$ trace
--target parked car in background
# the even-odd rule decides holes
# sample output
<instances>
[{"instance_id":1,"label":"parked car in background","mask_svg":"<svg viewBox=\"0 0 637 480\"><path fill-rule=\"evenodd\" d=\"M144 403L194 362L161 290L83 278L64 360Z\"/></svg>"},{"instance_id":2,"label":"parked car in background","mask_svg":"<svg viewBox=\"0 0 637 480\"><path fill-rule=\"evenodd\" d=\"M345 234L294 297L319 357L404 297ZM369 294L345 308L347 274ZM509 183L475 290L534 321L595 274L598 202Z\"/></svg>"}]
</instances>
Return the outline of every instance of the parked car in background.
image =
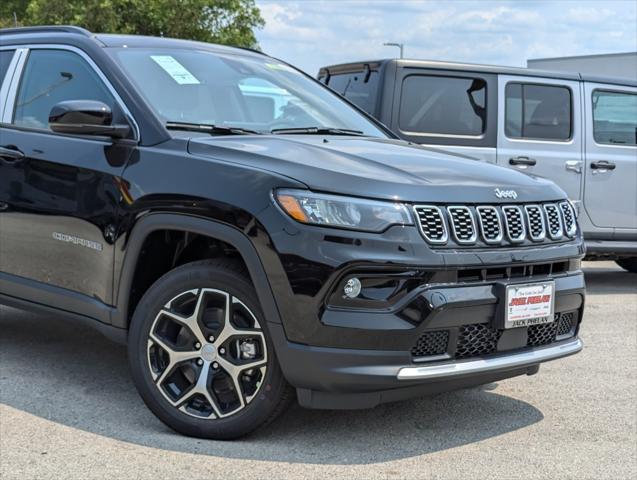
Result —
<instances>
[{"instance_id":1,"label":"parked car in background","mask_svg":"<svg viewBox=\"0 0 637 480\"><path fill-rule=\"evenodd\" d=\"M415 60L379 60L328 66L320 69L319 80L389 127L403 139L471 156L478 160L504 166L553 180L565 190L579 212L589 258L612 258L630 272L637 272L637 83L626 79L598 78L577 74L550 72L526 69Z\"/></svg>"}]
</instances>

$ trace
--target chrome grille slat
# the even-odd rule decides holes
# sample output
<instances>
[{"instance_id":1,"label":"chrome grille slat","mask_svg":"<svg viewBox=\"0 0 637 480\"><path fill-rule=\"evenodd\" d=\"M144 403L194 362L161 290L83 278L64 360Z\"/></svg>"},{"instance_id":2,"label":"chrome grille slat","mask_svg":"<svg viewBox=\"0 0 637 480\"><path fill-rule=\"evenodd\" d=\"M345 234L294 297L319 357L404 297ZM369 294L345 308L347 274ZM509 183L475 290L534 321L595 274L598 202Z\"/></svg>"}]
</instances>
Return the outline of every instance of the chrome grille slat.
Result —
<instances>
[{"instance_id":1,"label":"chrome grille slat","mask_svg":"<svg viewBox=\"0 0 637 480\"><path fill-rule=\"evenodd\" d=\"M560 213L556 204L545 204L544 209L547 219L547 224L548 236L553 240L559 240L563 235L563 230L562 221Z\"/></svg>"},{"instance_id":2,"label":"chrome grille slat","mask_svg":"<svg viewBox=\"0 0 637 480\"><path fill-rule=\"evenodd\" d=\"M538 205L525 205L524 209L526 213L528 230L529 237L534 241L541 241L545 239L546 235L546 226L542 208Z\"/></svg>"},{"instance_id":3,"label":"chrome grille slat","mask_svg":"<svg viewBox=\"0 0 637 480\"><path fill-rule=\"evenodd\" d=\"M571 238L576 235L577 227L575 213L572 206L569 202L565 201L558 204L562 214L563 225L564 229L566 235Z\"/></svg>"},{"instance_id":4,"label":"chrome grille slat","mask_svg":"<svg viewBox=\"0 0 637 480\"><path fill-rule=\"evenodd\" d=\"M469 208L465 206L449 206L447 208L451 221L451 228L455 241L460 244L475 244L477 237L476 226L473 214Z\"/></svg>"},{"instance_id":5,"label":"chrome grille slat","mask_svg":"<svg viewBox=\"0 0 637 480\"><path fill-rule=\"evenodd\" d=\"M492 206L478 206L476 209L479 223L483 240L489 244L496 244L501 242L503 237L502 223L497 209Z\"/></svg>"},{"instance_id":6,"label":"chrome grille slat","mask_svg":"<svg viewBox=\"0 0 637 480\"><path fill-rule=\"evenodd\" d=\"M504 218L505 228L509 241L513 243L521 243L525 240L526 236L525 224L522 209L516 205L508 205L502 207Z\"/></svg>"},{"instance_id":7,"label":"chrome grille slat","mask_svg":"<svg viewBox=\"0 0 637 480\"><path fill-rule=\"evenodd\" d=\"M442 246L447 244L463 246L482 245L500 246L565 241L575 237L577 232L577 219L572 205L567 201L547 203L492 205L417 205L413 207L421 234L429 244Z\"/></svg>"},{"instance_id":8,"label":"chrome grille slat","mask_svg":"<svg viewBox=\"0 0 637 480\"><path fill-rule=\"evenodd\" d=\"M418 223L420 231L424 238L431 244L445 244L448 240L448 233L442 209L434 205L418 205L413 207L418 219Z\"/></svg>"}]
</instances>

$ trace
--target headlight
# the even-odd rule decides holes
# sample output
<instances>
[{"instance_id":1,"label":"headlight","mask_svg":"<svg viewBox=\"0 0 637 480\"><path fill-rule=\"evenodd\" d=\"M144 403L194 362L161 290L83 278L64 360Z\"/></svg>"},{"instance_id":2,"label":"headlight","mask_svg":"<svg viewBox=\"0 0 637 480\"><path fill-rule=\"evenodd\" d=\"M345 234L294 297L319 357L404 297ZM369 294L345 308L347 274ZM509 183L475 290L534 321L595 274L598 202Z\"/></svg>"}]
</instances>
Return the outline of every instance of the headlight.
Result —
<instances>
[{"instance_id":1,"label":"headlight","mask_svg":"<svg viewBox=\"0 0 637 480\"><path fill-rule=\"evenodd\" d=\"M289 216L301 223L371 232L381 232L393 225L412 225L413 221L409 211L404 204L324 194L320 194L302 190L289 190L285 189L276 191L274 196L281 207Z\"/></svg>"}]
</instances>

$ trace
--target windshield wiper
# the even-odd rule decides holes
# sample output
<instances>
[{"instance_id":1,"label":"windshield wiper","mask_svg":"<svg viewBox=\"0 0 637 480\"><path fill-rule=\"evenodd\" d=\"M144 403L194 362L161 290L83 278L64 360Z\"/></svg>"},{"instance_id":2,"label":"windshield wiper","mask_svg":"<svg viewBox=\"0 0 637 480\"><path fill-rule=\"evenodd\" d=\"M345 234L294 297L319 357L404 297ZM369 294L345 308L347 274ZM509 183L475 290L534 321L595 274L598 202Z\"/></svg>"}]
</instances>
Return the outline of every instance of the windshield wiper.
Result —
<instances>
[{"instance_id":1,"label":"windshield wiper","mask_svg":"<svg viewBox=\"0 0 637 480\"><path fill-rule=\"evenodd\" d=\"M271 130L271 134L303 134L326 135L342 135L361 136L365 136L364 132L356 130L331 127L300 127L296 128L280 128Z\"/></svg>"},{"instance_id":2,"label":"windshield wiper","mask_svg":"<svg viewBox=\"0 0 637 480\"><path fill-rule=\"evenodd\" d=\"M191 131L202 132L211 134L228 135L262 134L259 132L241 127L225 126L220 126L209 124L199 124L184 122L178 122L170 121L165 124L167 129L176 130Z\"/></svg>"}]
</instances>

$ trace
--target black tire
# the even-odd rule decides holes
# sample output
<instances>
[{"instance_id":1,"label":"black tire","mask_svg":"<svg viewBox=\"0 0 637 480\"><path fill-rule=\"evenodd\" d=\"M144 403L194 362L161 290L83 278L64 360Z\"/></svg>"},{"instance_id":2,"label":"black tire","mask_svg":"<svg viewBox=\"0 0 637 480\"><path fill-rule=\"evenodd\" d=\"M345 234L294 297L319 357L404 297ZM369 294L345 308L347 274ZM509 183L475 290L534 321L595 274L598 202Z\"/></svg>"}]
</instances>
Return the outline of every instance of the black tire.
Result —
<instances>
[{"instance_id":1,"label":"black tire","mask_svg":"<svg viewBox=\"0 0 637 480\"><path fill-rule=\"evenodd\" d=\"M617 260L616 263L622 268L628 271L633 273L637 273L637 257L631 257L629 258L625 258Z\"/></svg>"},{"instance_id":2,"label":"black tire","mask_svg":"<svg viewBox=\"0 0 637 480\"><path fill-rule=\"evenodd\" d=\"M227 260L207 260L187 264L170 271L155 282L145 294L138 305L132 318L128 341L129 363L137 390L148 407L160 420L179 433L195 437L225 440L241 437L272 421L283 411L292 395L292 390L283 377L255 291L248 279L245 270L235 262ZM204 367L194 365L204 365L202 358L192 360L188 359L171 366L173 358L168 352L173 352L176 361L178 350L163 349L156 347L169 344L154 343L149 331L153 328L154 338L158 338L159 322L174 322L170 315L164 320L167 303L183 298L179 294L194 290L199 293L183 293L196 296L193 316L201 309L202 315L209 315L210 308L204 295L208 288L225 292L231 309L247 307L259 324L263 335L253 342L265 342L262 371L255 373L261 376L250 402L241 387L246 379L244 371L232 376L221 368L222 360L213 363L213 359L207 358L204 383L209 396L189 401L214 415L226 403L218 402L216 382L229 382L230 387L224 390L224 394L236 395L237 389L232 387L239 385L240 410L224 418L197 418L179 408L200 412L190 405L173 406L166 395L177 383L172 380L173 376L181 376L183 371L196 377L185 391L184 398L203 376ZM169 374L163 381L164 373L157 373L152 370L163 359L169 359L165 369L180 373ZM227 339L228 351L220 346L214 351L217 359L221 358L221 352L230 355L230 344L234 345L236 335ZM240 358L239 340L236 340L235 355ZM235 300L240 300L241 307L235 306ZM187 329L186 336L190 335L194 330ZM170 388L162 387L170 380ZM160 358L153 364L151 358ZM234 384L232 378L241 378ZM199 304L204 305L203 309L196 308ZM216 317L226 317L224 312ZM253 373L259 369L246 370ZM211 400L215 400L216 411ZM179 323L177 328L185 328ZM198 333L203 334L205 327ZM219 294L213 290L212 295Z\"/></svg>"}]
</instances>

